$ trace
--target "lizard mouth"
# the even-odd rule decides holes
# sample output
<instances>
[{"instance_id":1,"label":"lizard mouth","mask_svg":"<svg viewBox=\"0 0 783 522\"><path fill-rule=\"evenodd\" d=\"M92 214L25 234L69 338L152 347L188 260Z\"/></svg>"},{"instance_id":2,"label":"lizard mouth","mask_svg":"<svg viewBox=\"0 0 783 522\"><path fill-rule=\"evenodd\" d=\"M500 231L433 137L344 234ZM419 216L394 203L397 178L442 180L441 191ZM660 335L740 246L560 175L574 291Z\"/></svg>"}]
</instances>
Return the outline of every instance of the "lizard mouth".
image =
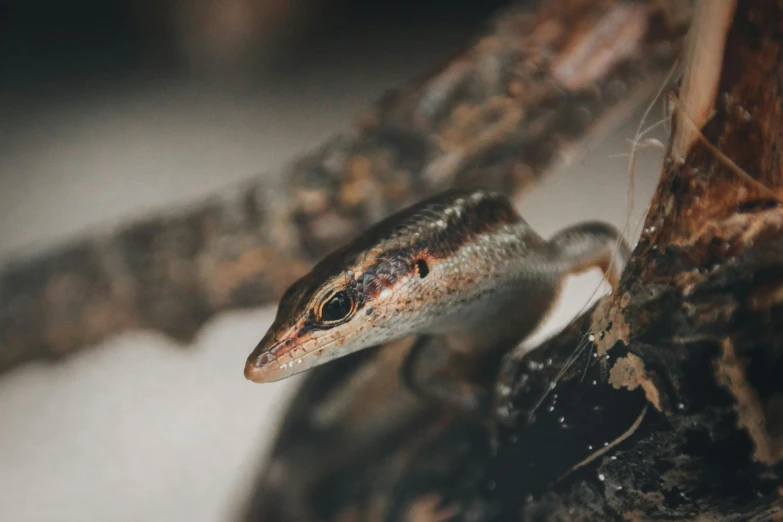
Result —
<instances>
[{"instance_id":1,"label":"lizard mouth","mask_svg":"<svg viewBox=\"0 0 783 522\"><path fill-rule=\"evenodd\" d=\"M300 344L291 339L275 340L271 342L265 337L256 347L247 359L244 370L244 374L246 379L256 383L265 383L274 382L296 374L345 354L345 350L341 349L346 337L342 335L329 339L308 351Z\"/></svg>"},{"instance_id":2,"label":"lizard mouth","mask_svg":"<svg viewBox=\"0 0 783 522\"><path fill-rule=\"evenodd\" d=\"M304 371L311 366L309 354L303 348L301 344L303 340L301 337L295 339L287 336L282 339L277 339L265 336L259 343L248 357L244 369L244 375L246 379L256 383L265 383L274 382Z\"/></svg>"}]
</instances>

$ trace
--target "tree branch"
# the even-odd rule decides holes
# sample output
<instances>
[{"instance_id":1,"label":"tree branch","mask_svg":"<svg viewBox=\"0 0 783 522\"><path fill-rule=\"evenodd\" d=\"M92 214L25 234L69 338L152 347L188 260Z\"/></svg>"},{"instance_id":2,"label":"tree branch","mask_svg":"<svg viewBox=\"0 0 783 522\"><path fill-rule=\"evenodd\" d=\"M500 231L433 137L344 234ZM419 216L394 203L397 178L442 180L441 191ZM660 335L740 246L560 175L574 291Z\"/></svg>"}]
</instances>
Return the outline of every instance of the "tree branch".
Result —
<instances>
[{"instance_id":1,"label":"tree branch","mask_svg":"<svg viewBox=\"0 0 783 522\"><path fill-rule=\"evenodd\" d=\"M690 45L724 41L715 73L700 76L714 85L683 81L667 156L642 236L616 293L606 297L557 336L528 354L510 353L495 381L495 421L458 418L437 410L399 423L397 431L367 447L351 442L353 453L340 445L343 435L357 432L345 423L318 431L312 421L315 410L351 369L350 365L314 373L291 412L272 456L273 467L261 477L256 498L274 502L253 502L247 520L461 520L484 521L533 520L781 520L783 506L783 205L783 0L744 0L728 11L728 23L695 24L694 30L721 33L690 38ZM340 458L306 461L316 471L298 483L293 463L313 445ZM683 78L695 78L704 61L688 58ZM274 496L284 485L295 485L290 498ZM699 20L715 4L700 2ZM685 112L703 106L708 96L707 112ZM686 56L703 56L705 51L690 50Z\"/></svg>"},{"instance_id":2,"label":"tree branch","mask_svg":"<svg viewBox=\"0 0 783 522\"><path fill-rule=\"evenodd\" d=\"M621 103L645 100L671 64L689 15L683 2L600 0L551 0L511 7L500 14L482 38L436 73L404 91L387 96L359 122L353 132L292 163L279 177L252 182L241 190L196 205L86 237L40 257L6 266L0 273L0 372L32 359L60 357L122 331L135 328L156 329L186 343L210 317L224 310L257 306L272 301L317 258L392 211L449 186L479 183L517 194L537 180L568 147L629 107Z\"/></svg>"}]
</instances>

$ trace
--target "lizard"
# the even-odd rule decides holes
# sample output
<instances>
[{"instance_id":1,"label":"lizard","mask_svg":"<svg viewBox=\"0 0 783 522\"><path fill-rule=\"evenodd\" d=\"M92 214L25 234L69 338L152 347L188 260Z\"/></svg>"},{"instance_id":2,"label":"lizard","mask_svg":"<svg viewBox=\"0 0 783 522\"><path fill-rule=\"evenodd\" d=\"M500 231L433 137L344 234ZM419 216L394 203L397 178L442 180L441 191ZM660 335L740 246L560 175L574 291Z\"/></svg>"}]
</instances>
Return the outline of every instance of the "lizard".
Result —
<instances>
[{"instance_id":1,"label":"lizard","mask_svg":"<svg viewBox=\"0 0 783 522\"><path fill-rule=\"evenodd\" d=\"M375 224L348 244L329 254L284 292L273 323L248 358L243 372L248 380L260 383L276 381L361 350L413 335L419 336L404 365L403 376L413 390L464 411L474 412L488 405L488 389L476 381L483 361L499 361L503 354L526 338L549 315L568 276L599 267L614 288L631 253L617 228L602 222L584 222L563 229L547 241L535 232L504 195L487 189L450 189L402 210Z\"/></svg>"}]
</instances>

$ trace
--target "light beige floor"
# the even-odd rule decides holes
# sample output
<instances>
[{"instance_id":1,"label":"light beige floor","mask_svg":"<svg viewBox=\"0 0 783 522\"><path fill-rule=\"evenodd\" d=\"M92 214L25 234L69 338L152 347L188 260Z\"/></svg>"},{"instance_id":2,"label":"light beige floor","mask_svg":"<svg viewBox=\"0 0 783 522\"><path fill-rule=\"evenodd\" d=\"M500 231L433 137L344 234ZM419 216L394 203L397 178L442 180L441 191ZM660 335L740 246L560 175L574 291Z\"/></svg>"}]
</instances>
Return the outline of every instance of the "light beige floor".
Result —
<instances>
[{"instance_id":1,"label":"light beige floor","mask_svg":"<svg viewBox=\"0 0 783 522\"><path fill-rule=\"evenodd\" d=\"M178 348L157 335L141 332L124 335L57 365L30 365L0 378L0 521L216 521L229 519L246 492L296 380L263 386L248 384L240 375L244 358L271 321L272 308L226 315L210 322L189 350ZM375 69L358 68L331 77L317 70L239 94L215 87L205 88L175 81L139 80L90 86L79 95L8 107L13 117L0 124L7 148L0 156L0 256L37 250L77 232L189 201L262 172L274 172L282 163L349 125L353 118L388 86L415 75L441 56L435 53ZM579 149L585 157L548 178L521 204L525 216L544 236L581 219L602 219L624 226L628 158L611 156L628 152L635 123L604 143L588 143ZM594 274L572 280L552 321L539 337L567 321L585 302L600 280ZM635 229L657 179L660 150L647 150L640 155L635 208L630 226Z\"/></svg>"}]
</instances>

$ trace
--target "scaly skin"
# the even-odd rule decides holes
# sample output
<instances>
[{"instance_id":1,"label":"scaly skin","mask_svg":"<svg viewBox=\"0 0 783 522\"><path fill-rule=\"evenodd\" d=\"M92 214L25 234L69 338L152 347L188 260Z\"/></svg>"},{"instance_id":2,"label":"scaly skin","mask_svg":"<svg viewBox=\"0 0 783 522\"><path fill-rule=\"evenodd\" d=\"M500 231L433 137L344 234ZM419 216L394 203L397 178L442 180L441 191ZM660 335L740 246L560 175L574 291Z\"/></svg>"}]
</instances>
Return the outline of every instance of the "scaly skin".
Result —
<instances>
[{"instance_id":1,"label":"scaly skin","mask_svg":"<svg viewBox=\"0 0 783 522\"><path fill-rule=\"evenodd\" d=\"M595 267L603 269L614 286L630 253L616 229L601 223L585 223L566 229L547 242L533 231L503 195L481 189L447 191L382 220L351 243L326 257L284 293L272 326L249 357L245 367L245 378L255 382L272 382L287 377L353 352L410 335L426 335L438 340L438 348L475 356L510 348L531 333L552 308L566 276Z\"/></svg>"}]
</instances>

